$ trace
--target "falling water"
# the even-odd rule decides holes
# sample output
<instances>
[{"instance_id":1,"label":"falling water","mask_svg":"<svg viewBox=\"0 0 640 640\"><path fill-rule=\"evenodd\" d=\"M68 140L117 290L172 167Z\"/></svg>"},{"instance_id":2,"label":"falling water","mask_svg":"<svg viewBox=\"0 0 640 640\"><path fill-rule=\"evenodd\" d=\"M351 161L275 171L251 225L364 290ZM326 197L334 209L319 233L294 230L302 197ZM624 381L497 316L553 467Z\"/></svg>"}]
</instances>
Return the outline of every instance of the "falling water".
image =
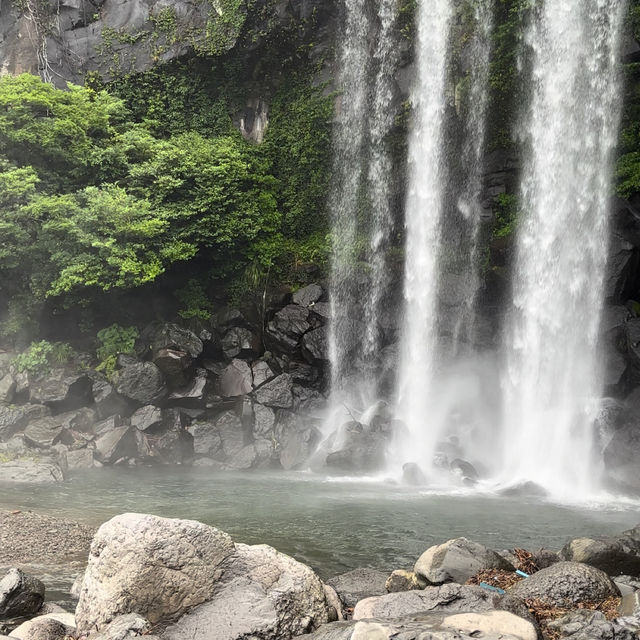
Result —
<instances>
[{"instance_id":1,"label":"falling water","mask_svg":"<svg viewBox=\"0 0 640 640\"><path fill-rule=\"evenodd\" d=\"M453 0L432 0L420 2L417 19L417 39L416 44L417 76L412 93L413 121L410 135L408 164L409 178L405 217L406 235L405 280L404 290L405 310L398 392L399 415L407 425L411 436L406 453L414 456L418 451L422 460L431 460L435 442L429 427L430 407L432 399L430 392L434 368L434 356L436 348L437 294L437 269L439 253L441 220L443 212L443 126L446 103L445 90L448 37L453 5Z\"/></svg>"},{"instance_id":2,"label":"falling water","mask_svg":"<svg viewBox=\"0 0 640 640\"><path fill-rule=\"evenodd\" d=\"M393 168L387 137L394 124L394 73L399 59L395 31L397 8L396 0L379 0L372 15L367 12L368 3L358 0L347 0L344 31L341 41L339 85L342 93L334 142L335 149L334 176L331 203L333 218L332 305L333 322L330 337L330 354L332 366L332 387L338 403L361 411L377 397L377 384L374 361L380 349L379 317L388 283L386 251L393 224L390 189Z\"/></svg>"},{"instance_id":3,"label":"falling water","mask_svg":"<svg viewBox=\"0 0 640 640\"><path fill-rule=\"evenodd\" d=\"M356 285L353 270L356 257L356 245L359 196L364 169L363 159L365 151L367 115L367 87L369 60L368 40L369 26L366 9L367 0L346 0L338 66L339 71L338 84L343 93L338 107L338 118L334 130L334 174L329 206L332 217L333 234L331 288L331 308L332 320L329 338L330 359L332 367L332 390L337 391L343 387L350 373L349 368L350 355L358 341L359 330L354 320L354 302L356 298Z\"/></svg>"},{"instance_id":4,"label":"falling water","mask_svg":"<svg viewBox=\"0 0 640 640\"><path fill-rule=\"evenodd\" d=\"M599 392L596 344L603 293L603 277L607 252L607 225L611 156L617 135L619 94L616 67L624 0L546 0L533 17L526 39L532 55L532 94L526 127L528 154L524 167L521 191L521 214L513 289L513 308L507 332L504 433L505 455L504 476L510 479L521 478L537 482L556 493L585 494L594 480L592 406Z\"/></svg>"},{"instance_id":5,"label":"falling water","mask_svg":"<svg viewBox=\"0 0 640 640\"><path fill-rule=\"evenodd\" d=\"M489 91L489 62L491 51L491 37L493 26L493 1L488 0L474 4L474 17L475 27L470 47L470 66L469 75L470 87L466 110L465 135L462 154L465 182L456 206L465 221L466 243L467 248L466 255L462 256L462 270L465 282L462 307L457 317L453 332L453 356L460 352L460 342L470 343L474 341L476 326L475 319L478 292L481 284L480 271L481 248L480 235L483 212L482 196L487 114Z\"/></svg>"}]
</instances>

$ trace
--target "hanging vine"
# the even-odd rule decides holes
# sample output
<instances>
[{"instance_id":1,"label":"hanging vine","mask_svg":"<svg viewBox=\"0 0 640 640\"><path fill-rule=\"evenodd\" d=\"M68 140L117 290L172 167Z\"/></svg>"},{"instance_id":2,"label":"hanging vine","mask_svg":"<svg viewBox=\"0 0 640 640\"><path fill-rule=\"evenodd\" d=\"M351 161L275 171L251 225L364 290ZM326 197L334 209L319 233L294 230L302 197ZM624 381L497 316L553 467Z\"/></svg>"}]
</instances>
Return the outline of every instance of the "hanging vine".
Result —
<instances>
[{"instance_id":1,"label":"hanging vine","mask_svg":"<svg viewBox=\"0 0 640 640\"><path fill-rule=\"evenodd\" d=\"M29 35L33 42L37 57L38 73L45 82L52 83L53 79L53 70L49 60L48 51L48 38L53 33L59 17L60 1L57 0L54 12L47 0L17 0L16 6L25 18L30 22L32 29Z\"/></svg>"}]
</instances>

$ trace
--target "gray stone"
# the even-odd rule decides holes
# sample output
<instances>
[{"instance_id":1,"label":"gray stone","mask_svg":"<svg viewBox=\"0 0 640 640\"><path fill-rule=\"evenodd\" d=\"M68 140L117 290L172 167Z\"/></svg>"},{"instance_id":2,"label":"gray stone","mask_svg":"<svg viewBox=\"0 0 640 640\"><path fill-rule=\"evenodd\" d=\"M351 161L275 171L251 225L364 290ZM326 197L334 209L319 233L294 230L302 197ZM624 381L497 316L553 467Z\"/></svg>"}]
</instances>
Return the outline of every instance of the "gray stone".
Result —
<instances>
[{"instance_id":1,"label":"gray stone","mask_svg":"<svg viewBox=\"0 0 640 640\"><path fill-rule=\"evenodd\" d=\"M290 409L293 405L293 393L292 389L293 381L290 375L285 373L264 384L254 392L254 397L259 404L275 408Z\"/></svg>"},{"instance_id":2,"label":"gray stone","mask_svg":"<svg viewBox=\"0 0 640 640\"><path fill-rule=\"evenodd\" d=\"M268 363L262 360L260 360L253 363L251 367L253 378L253 389L257 388L266 382L275 377L275 375Z\"/></svg>"},{"instance_id":3,"label":"gray stone","mask_svg":"<svg viewBox=\"0 0 640 640\"><path fill-rule=\"evenodd\" d=\"M256 356L260 350L260 343L258 338L248 329L241 327L231 327L226 333L222 339L221 344L223 353L228 359L239 358L251 358Z\"/></svg>"},{"instance_id":4,"label":"gray stone","mask_svg":"<svg viewBox=\"0 0 640 640\"><path fill-rule=\"evenodd\" d=\"M0 581L0 620L25 616L37 613L44 601L45 587L41 581L25 574L20 569L11 568Z\"/></svg>"},{"instance_id":5,"label":"gray stone","mask_svg":"<svg viewBox=\"0 0 640 640\"><path fill-rule=\"evenodd\" d=\"M560 555L563 560L587 564L600 569L611 576L626 574L640 575L640 557L636 554L625 551L621 542L613 538L598 540L587 538L580 538L569 541L563 548Z\"/></svg>"},{"instance_id":6,"label":"gray stone","mask_svg":"<svg viewBox=\"0 0 640 640\"><path fill-rule=\"evenodd\" d=\"M344 606L349 608L355 607L358 601L374 596L382 595L386 593L386 586L387 574L380 571L368 568L360 568L336 576L326 581L337 593Z\"/></svg>"},{"instance_id":7,"label":"gray stone","mask_svg":"<svg viewBox=\"0 0 640 640\"><path fill-rule=\"evenodd\" d=\"M635 591L624 595L618 609L618 614L623 617L628 616L632 616L640 614L640 592Z\"/></svg>"},{"instance_id":8,"label":"gray stone","mask_svg":"<svg viewBox=\"0 0 640 640\"><path fill-rule=\"evenodd\" d=\"M482 612L496 610L508 611L523 618L534 621L525 604L516 598L483 589L477 586L466 586L455 584L447 584L435 587L427 587L423 590L416 590L393 593L364 599L357 604L353 613L353 620L372 618L381 619L390 619L427 611L434 612Z\"/></svg>"},{"instance_id":9,"label":"gray stone","mask_svg":"<svg viewBox=\"0 0 640 640\"><path fill-rule=\"evenodd\" d=\"M7 440L16 433L24 429L30 422L51 414L51 410L47 407L42 405L25 404L17 407L11 406L10 407L0 406L0 441Z\"/></svg>"},{"instance_id":10,"label":"gray stone","mask_svg":"<svg viewBox=\"0 0 640 640\"><path fill-rule=\"evenodd\" d=\"M146 328L141 336L140 342L143 343L148 340L154 359L157 353L165 349L175 350L188 354L192 359L196 359L202 354L203 348L202 340L194 333L188 329L172 323L165 323L160 325L154 324Z\"/></svg>"},{"instance_id":11,"label":"gray stone","mask_svg":"<svg viewBox=\"0 0 640 640\"><path fill-rule=\"evenodd\" d=\"M365 430L360 423L353 421L344 425L332 435L330 440L340 442L340 448L329 453L326 459L326 466L335 471L354 473L368 473L382 469L385 465L388 440L388 434L378 431Z\"/></svg>"},{"instance_id":12,"label":"gray stone","mask_svg":"<svg viewBox=\"0 0 640 640\"><path fill-rule=\"evenodd\" d=\"M96 634L90 636L90 640L126 640L141 636L148 638L149 631L151 627L149 621L135 613L130 613L118 616L104 628L104 630Z\"/></svg>"},{"instance_id":13,"label":"gray stone","mask_svg":"<svg viewBox=\"0 0 640 640\"><path fill-rule=\"evenodd\" d=\"M525 580L519 582L508 590L508 594L524 599L537 599L555 606L570 606L583 602L596 602L601 601L611 596L619 595L619 590L607 575L602 571L588 565L572 562L559 562L545 569L538 571Z\"/></svg>"},{"instance_id":14,"label":"gray stone","mask_svg":"<svg viewBox=\"0 0 640 640\"><path fill-rule=\"evenodd\" d=\"M627 424L615 431L611 440L604 452L603 457L609 476L626 490L636 491L640 490L640 475L638 471L640 464L640 425L634 424Z\"/></svg>"},{"instance_id":15,"label":"gray stone","mask_svg":"<svg viewBox=\"0 0 640 640\"><path fill-rule=\"evenodd\" d=\"M123 426L123 421L120 415L113 415L109 417L102 420L96 424L93 429L95 436L100 437Z\"/></svg>"},{"instance_id":16,"label":"gray stone","mask_svg":"<svg viewBox=\"0 0 640 640\"><path fill-rule=\"evenodd\" d=\"M295 291L292 295L292 302L297 305L307 307L314 304L320 300L324 294L324 292L321 286L314 283Z\"/></svg>"},{"instance_id":17,"label":"gray stone","mask_svg":"<svg viewBox=\"0 0 640 640\"><path fill-rule=\"evenodd\" d=\"M186 352L173 349L164 348L154 352L153 362L161 371L164 379L172 389L176 389L186 386L192 377L192 357Z\"/></svg>"},{"instance_id":18,"label":"gray stone","mask_svg":"<svg viewBox=\"0 0 640 640\"><path fill-rule=\"evenodd\" d=\"M266 437L273 433L276 420L275 412L271 408L255 403L253 406L254 422L253 431L255 437Z\"/></svg>"},{"instance_id":19,"label":"gray stone","mask_svg":"<svg viewBox=\"0 0 640 640\"><path fill-rule=\"evenodd\" d=\"M548 629L555 633L562 640L637 640L637 636L630 631L624 629L615 621L609 622L601 611L575 610L560 618L549 622Z\"/></svg>"},{"instance_id":20,"label":"gray stone","mask_svg":"<svg viewBox=\"0 0 640 640\"><path fill-rule=\"evenodd\" d=\"M13 482L33 484L56 482L62 482L64 479L64 474L59 464L52 460L43 459L38 461L27 459L22 460L18 459L0 463L0 481L5 482Z\"/></svg>"},{"instance_id":21,"label":"gray stone","mask_svg":"<svg viewBox=\"0 0 640 640\"><path fill-rule=\"evenodd\" d=\"M274 318L268 323L267 330L267 334L276 341L279 346L289 352L295 351L298 346L303 335L312 328L309 322L309 312L307 308L296 305L288 305L275 314Z\"/></svg>"},{"instance_id":22,"label":"gray stone","mask_svg":"<svg viewBox=\"0 0 640 640\"><path fill-rule=\"evenodd\" d=\"M118 373L116 387L116 391L125 398L143 405L153 404L159 401L166 396L167 391L162 374L159 368L151 362L141 362L124 367Z\"/></svg>"},{"instance_id":23,"label":"gray stone","mask_svg":"<svg viewBox=\"0 0 640 640\"><path fill-rule=\"evenodd\" d=\"M67 375L66 371L58 370L31 384L29 391L30 403L43 404L51 408L52 412L57 413L68 411L86 406L93 402L92 388L93 382L86 374Z\"/></svg>"},{"instance_id":24,"label":"gray stone","mask_svg":"<svg viewBox=\"0 0 640 640\"><path fill-rule=\"evenodd\" d=\"M221 449L222 441L219 431L214 422L206 421L199 421L190 425L187 429L193 439L194 454L201 456L215 455Z\"/></svg>"},{"instance_id":25,"label":"gray stone","mask_svg":"<svg viewBox=\"0 0 640 640\"><path fill-rule=\"evenodd\" d=\"M53 416L48 416L33 421L29 423L24 432L25 439L32 446L43 448L50 448L59 437L64 429L63 424Z\"/></svg>"},{"instance_id":26,"label":"gray stone","mask_svg":"<svg viewBox=\"0 0 640 640\"><path fill-rule=\"evenodd\" d=\"M480 544L464 538L458 538L430 548L421 555L414 567L414 571L432 584L441 584L447 582L455 582L463 584L471 577L480 571L487 569L501 569L514 571L514 567L510 563L495 552Z\"/></svg>"},{"instance_id":27,"label":"gray stone","mask_svg":"<svg viewBox=\"0 0 640 640\"><path fill-rule=\"evenodd\" d=\"M168 403L172 405L178 405L182 408L196 409L206 407L207 397L210 392L210 387L208 375L206 369L197 369L194 379L189 383L183 387L172 392L168 398Z\"/></svg>"},{"instance_id":28,"label":"gray stone","mask_svg":"<svg viewBox=\"0 0 640 640\"><path fill-rule=\"evenodd\" d=\"M100 462L104 464L113 464L121 459L126 458L135 457L137 453L137 444L133 429L126 425L114 429L105 433L96 440L95 445L95 458Z\"/></svg>"},{"instance_id":29,"label":"gray stone","mask_svg":"<svg viewBox=\"0 0 640 640\"><path fill-rule=\"evenodd\" d=\"M422 590L428 586L428 582L423 578L414 572L403 570L394 570L386 580L385 587L387 592L392 593L416 590Z\"/></svg>"},{"instance_id":30,"label":"gray stone","mask_svg":"<svg viewBox=\"0 0 640 640\"><path fill-rule=\"evenodd\" d=\"M17 384L15 379L12 374L7 373L0 378L0 405L4 404L5 405L11 404L15 397Z\"/></svg>"},{"instance_id":31,"label":"gray stone","mask_svg":"<svg viewBox=\"0 0 640 640\"><path fill-rule=\"evenodd\" d=\"M304 334L301 344L302 352L305 359L311 364L326 362L329 358L328 335L328 330L324 327L320 327Z\"/></svg>"},{"instance_id":32,"label":"gray stone","mask_svg":"<svg viewBox=\"0 0 640 640\"><path fill-rule=\"evenodd\" d=\"M227 458L231 458L240 452L244 448L245 442L244 432L242 423L239 417L232 412L225 412L216 419L216 425L222 441L222 450Z\"/></svg>"},{"instance_id":33,"label":"gray stone","mask_svg":"<svg viewBox=\"0 0 640 640\"><path fill-rule=\"evenodd\" d=\"M94 464L94 460L93 449L86 448L84 449L80 449L68 451L66 455L67 459L67 465L69 471L83 470L93 468Z\"/></svg>"},{"instance_id":34,"label":"gray stone","mask_svg":"<svg viewBox=\"0 0 640 640\"><path fill-rule=\"evenodd\" d=\"M489 611L482 613L459 613L450 615L431 613L420 613L391 621L377 620L354 620L346 622L335 622L324 626L311 635L300 636L298 640L475 640L479 638L483 640L538 640L536 627L530 622L505 611Z\"/></svg>"},{"instance_id":35,"label":"gray stone","mask_svg":"<svg viewBox=\"0 0 640 640\"><path fill-rule=\"evenodd\" d=\"M151 405L146 405L136 410L131 416L130 421L131 425L141 431L160 426L162 422L162 410L158 407Z\"/></svg>"},{"instance_id":36,"label":"gray stone","mask_svg":"<svg viewBox=\"0 0 640 640\"><path fill-rule=\"evenodd\" d=\"M321 434L317 428L305 426L298 415L286 412L280 412L275 432L277 441L279 445L279 457L282 468L288 470L302 468L315 451L321 439Z\"/></svg>"},{"instance_id":37,"label":"gray stone","mask_svg":"<svg viewBox=\"0 0 640 640\"><path fill-rule=\"evenodd\" d=\"M310 568L266 545L250 546L237 544L235 554L226 561L224 574L211 601L197 607L167 629L162 637L166 640L242 640L253 638L288 640L298 635L312 631L329 620L330 611L322 582Z\"/></svg>"},{"instance_id":38,"label":"gray stone","mask_svg":"<svg viewBox=\"0 0 640 640\"><path fill-rule=\"evenodd\" d=\"M77 628L82 633L103 629L120 614L136 613L153 623L178 617L198 605L211 599L216 591L218 582L223 573L223 564L234 552L234 544L226 533L195 521L169 519L143 514L126 514L116 517L101 526L94 538L76 612Z\"/></svg>"},{"instance_id":39,"label":"gray stone","mask_svg":"<svg viewBox=\"0 0 640 640\"><path fill-rule=\"evenodd\" d=\"M19 640L63 640L73 635L75 630L75 619L73 614L65 612L61 613L52 613L44 615L40 615L20 625L10 633L10 638L16 638Z\"/></svg>"},{"instance_id":40,"label":"gray stone","mask_svg":"<svg viewBox=\"0 0 640 640\"><path fill-rule=\"evenodd\" d=\"M99 378L93 381L92 392L95 403L95 407L98 418L103 419L116 414L126 416L131 413L128 402L116 392L113 386L107 381L101 378Z\"/></svg>"},{"instance_id":41,"label":"gray stone","mask_svg":"<svg viewBox=\"0 0 640 640\"><path fill-rule=\"evenodd\" d=\"M253 387L252 373L248 363L242 360L235 359L221 372L218 382L218 391L222 397L234 397L244 395L250 393Z\"/></svg>"}]
</instances>

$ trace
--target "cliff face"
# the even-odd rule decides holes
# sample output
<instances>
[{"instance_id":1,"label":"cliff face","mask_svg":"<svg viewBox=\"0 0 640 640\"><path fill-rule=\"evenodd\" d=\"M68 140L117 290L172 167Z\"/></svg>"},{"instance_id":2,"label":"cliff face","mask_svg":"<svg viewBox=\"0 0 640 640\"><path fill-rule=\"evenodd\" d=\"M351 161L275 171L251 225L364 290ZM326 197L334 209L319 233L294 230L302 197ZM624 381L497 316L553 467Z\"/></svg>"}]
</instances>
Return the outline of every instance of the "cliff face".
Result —
<instances>
[{"instance_id":1,"label":"cliff face","mask_svg":"<svg viewBox=\"0 0 640 640\"><path fill-rule=\"evenodd\" d=\"M240 37L244 38L242 50L244 54L259 50L265 41L294 33L299 42L324 42L314 52L320 56L332 38L334 3L317 0L288 1L254 0L247 3L243 0L64 0L5 0L0 13L0 69L2 73L17 74L30 71L63 87L67 82L82 83L88 74L97 74L105 81L126 73L146 71L155 65L192 53L207 56L221 55L232 49Z\"/></svg>"}]
</instances>

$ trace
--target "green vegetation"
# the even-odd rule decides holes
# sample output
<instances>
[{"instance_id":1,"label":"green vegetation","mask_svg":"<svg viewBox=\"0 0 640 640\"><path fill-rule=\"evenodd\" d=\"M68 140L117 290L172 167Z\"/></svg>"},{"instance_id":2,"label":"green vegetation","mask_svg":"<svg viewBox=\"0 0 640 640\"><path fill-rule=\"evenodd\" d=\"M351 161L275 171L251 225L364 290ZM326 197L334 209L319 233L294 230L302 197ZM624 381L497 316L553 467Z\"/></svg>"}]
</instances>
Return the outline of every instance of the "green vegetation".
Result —
<instances>
[{"instance_id":1,"label":"green vegetation","mask_svg":"<svg viewBox=\"0 0 640 640\"><path fill-rule=\"evenodd\" d=\"M493 239L507 238L513 234L517 223L519 208L518 197L514 194L503 193L498 195L495 199L493 208L495 217L495 221L492 236Z\"/></svg>"},{"instance_id":2,"label":"green vegetation","mask_svg":"<svg viewBox=\"0 0 640 640\"><path fill-rule=\"evenodd\" d=\"M126 328L116 324L114 324L97 332L97 338L100 344L96 351L96 354L100 364L95 369L104 372L107 377L111 378L116 369L117 357L121 354L128 354L133 353L134 349L135 341L139 334L137 328L132 326Z\"/></svg>"},{"instance_id":3,"label":"green vegetation","mask_svg":"<svg viewBox=\"0 0 640 640\"><path fill-rule=\"evenodd\" d=\"M63 365L69 362L75 354L74 351L68 344L57 342L52 343L45 340L31 343L28 349L20 354L14 359L13 364L16 368L18 372L25 372L34 375L43 375L49 372L54 367Z\"/></svg>"},{"instance_id":4,"label":"green vegetation","mask_svg":"<svg viewBox=\"0 0 640 640\"><path fill-rule=\"evenodd\" d=\"M0 297L6 301L0 312L0 333L6 336L33 335L37 318L79 305L95 305L108 291L131 291L170 275L182 318L204 318L211 311L203 281L220 289L236 289L246 270L256 264L270 272L271 278L295 284L297 268L304 259L322 264L327 247L324 202L329 181L332 101L301 76L281 87L273 100L270 125L263 145L248 143L231 124L227 87L214 90L213 81L195 89L207 65L193 64L194 74L183 74L185 62L165 71L160 69L135 77L125 77L106 89L93 79L88 86L59 90L31 75L0 78Z\"/></svg>"}]
</instances>

